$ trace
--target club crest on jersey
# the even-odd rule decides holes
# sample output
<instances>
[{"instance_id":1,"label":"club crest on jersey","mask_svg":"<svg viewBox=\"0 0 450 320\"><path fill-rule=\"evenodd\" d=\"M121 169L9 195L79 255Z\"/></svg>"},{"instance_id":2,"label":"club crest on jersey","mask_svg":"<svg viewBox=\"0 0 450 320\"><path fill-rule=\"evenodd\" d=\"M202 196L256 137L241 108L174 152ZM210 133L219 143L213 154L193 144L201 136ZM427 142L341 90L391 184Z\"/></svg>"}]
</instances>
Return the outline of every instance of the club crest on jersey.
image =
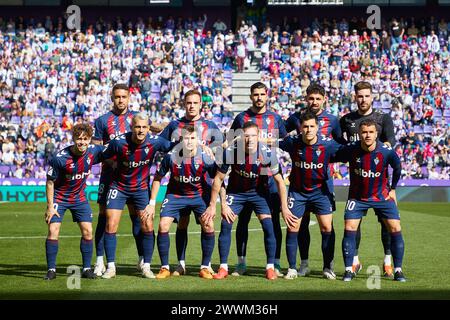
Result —
<instances>
[{"instance_id":1,"label":"club crest on jersey","mask_svg":"<svg viewBox=\"0 0 450 320\"><path fill-rule=\"evenodd\" d=\"M379 161L378 157L377 156L374 160L375 165L378 165Z\"/></svg>"},{"instance_id":2,"label":"club crest on jersey","mask_svg":"<svg viewBox=\"0 0 450 320\"><path fill-rule=\"evenodd\" d=\"M182 165L180 164L176 164L176 168L179 169L183 168L182 167Z\"/></svg>"},{"instance_id":3,"label":"club crest on jersey","mask_svg":"<svg viewBox=\"0 0 450 320\"><path fill-rule=\"evenodd\" d=\"M259 159L256 159L255 161L256 165L258 165L259 166L261 162Z\"/></svg>"},{"instance_id":4,"label":"club crest on jersey","mask_svg":"<svg viewBox=\"0 0 450 320\"><path fill-rule=\"evenodd\" d=\"M90 157L89 159L88 157L87 162L90 166L91 161Z\"/></svg>"},{"instance_id":5,"label":"club crest on jersey","mask_svg":"<svg viewBox=\"0 0 450 320\"><path fill-rule=\"evenodd\" d=\"M271 120L269 119L271 118L266 118L266 121L267 125L270 125Z\"/></svg>"},{"instance_id":6,"label":"club crest on jersey","mask_svg":"<svg viewBox=\"0 0 450 320\"><path fill-rule=\"evenodd\" d=\"M148 153L149 152L149 148L147 147L144 149L145 153Z\"/></svg>"},{"instance_id":7,"label":"club crest on jersey","mask_svg":"<svg viewBox=\"0 0 450 320\"><path fill-rule=\"evenodd\" d=\"M127 118L126 120L128 124L131 124L132 119L131 118Z\"/></svg>"},{"instance_id":8,"label":"club crest on jersey","mask_svg":"<svg viewBox=\"0 0 450 320\"><path fill-rule=\"evenodd\" d=\"M321 152L321 150L316 150L317 157L318 156L320 156Z\"/></svg>"},{"instance_id":9,"label":"club crest on jersey","mask_svg":"<svg viewBox=\"0 0 450 320\"><path fill-rule=\"evenodd\" d=\"M320 120L319 122L321 126L324 126L325 125L325 121L324 120Z\"/></svg>"},{"instance_id":10,"label":"club crest on jersey","mask_svg":"<svg viewBox=\"0 0 450 320\"><path fill-rule=\"evenodd\" d=\"M126 153L127 156L131 155L131 151L129 150L127 150Z\"/></svg>"},{"instance_id":11,"label":"club crest on jersey","mask_svg":"<svg viewBox=\"0 0 450 320\"><path fill-rule=\"evenodd\" d=\"M195 163L194 166L197 171L198 169L200 165L201 164Z\"/></svg>"},{"instance_id":12,"label":"club crest on jersey","mask_svg":"<svg viewBox=\"0 0 450 320\"><path fill-rule=\"evenodd\" d=\"M112 126L115 126L116 124L117 123L113 120L111 123Z\"/></svg>"},{"instance_id":13,"label":"club crest on jersey","mask_svg":"<svg viewBox=\"0 0 450 320\"><path fill-rule=\"evenodd\" d=\"M76 166L75 165L74 163L71 163L69 167L72 169Z\"/></svg>"}]
</instances>

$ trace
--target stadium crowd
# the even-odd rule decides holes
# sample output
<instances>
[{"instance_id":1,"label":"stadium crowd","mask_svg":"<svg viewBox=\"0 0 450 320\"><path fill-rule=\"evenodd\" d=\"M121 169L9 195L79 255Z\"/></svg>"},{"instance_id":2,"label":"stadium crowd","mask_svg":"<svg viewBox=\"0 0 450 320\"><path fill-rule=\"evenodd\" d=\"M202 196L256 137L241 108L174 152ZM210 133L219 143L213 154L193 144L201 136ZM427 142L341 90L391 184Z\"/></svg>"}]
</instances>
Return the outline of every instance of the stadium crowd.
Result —
<instances>
[{"instance_id":1,"label":"stadium crowd","mask_svg":"<svg viewBox=\"0 0 450 320\"><path fill-rule=\"evenodd\" d=\"M46 178L45 166L52 153L69 144L70 130L74 124L84 121L92 122L111 108L110 91L115 82L129 83L131 110L148 112L153 122L164 123L184 115L181 100L185 92L194 88L202 91L203 115L218 124L222 130L227 131L233 118L232 95L232 71L242 72L255 60L262 73L261 79L270 89L270 106L285 119L305 105L306 87L312 82L319 82L327 91L326 110L340 117L356 108L352 93L353 84L361 80L369 80L374 88L374 107L390 113L393 119L398 143L395 148L403 163L402 178L425 179L449 179L450 147L450 98L450 22L433 18L417 21L413 18L388 21L379 32L366 30L365 21L355 18L338 20L316 19L307 27L302 27L297 20L284 19L280 26L267 24L258 30L254 23L243 20L235 33L221 20L211 21L204 15L197 19L151 18L130 22L119 19L111 23L100 18L94 25L84 24L81 32L66 31L62 17L54 20L50 16L40 22L34 19L0 19L0 177ZM284 172L290 172L286 155L280 154ZM345 169L335 171L335 179L346 178ZM256 51L261 52L261 58L257 58Z\"/></svg>"}]
</instances>

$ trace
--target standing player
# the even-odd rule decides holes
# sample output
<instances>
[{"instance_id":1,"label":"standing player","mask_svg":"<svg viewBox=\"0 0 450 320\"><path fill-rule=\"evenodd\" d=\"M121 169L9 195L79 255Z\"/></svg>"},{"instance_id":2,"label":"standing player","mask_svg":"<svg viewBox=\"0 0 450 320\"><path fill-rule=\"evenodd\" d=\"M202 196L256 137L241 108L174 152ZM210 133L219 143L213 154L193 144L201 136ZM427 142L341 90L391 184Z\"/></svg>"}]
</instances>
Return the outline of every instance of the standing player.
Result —
<instances>
[{"instance_id":1,"label":"standing player","mask_svg":"<svg viewBox=\"0 0 450 320\"><path fill-rule=\"evenodd\" d=\"M124 206L129 202L133 204L141 222L143 255L144 261L142 268L142 275L147 278L154 278L150 266L154 245L153 216L148 214L149 194L148 188L149 182L150 170L156 151L167 152L174 146L167 140L158 136L149 135L149 119L147 113L140 113L133 116L132 121L132 131L117 137L110 141L103 155L105 160L117 156L117 168L114 172L114 176L108 194L106 205L106 214L105 249L108 266L102 278L109 279L116 276L115 255L117 243L116 234Z\"/></svg>"},{"instance_id":2,"label":"standing player","mask_svg":"<svg viewBox=\"0 0 450 320\"><path fill-rule=\"evenodd\" d=\"M284 138L287 133L283 121L279 115L267 109L268 91L266 86L262 82L257 82L250 87L250 98L253 106L237 115L232 124L231 129L234 130L242 129L246 122L251 121L258 126L262 141L269 142L279 138ZM236 232L236 243L238 259L238 263L235 271L232 275L238 276L246 273L246 251L248 235L248 226L252 211L248 208L244 208L239 217ZM280 262L282 239L282 234L280 222L280 200L273 178L270 178L269 185L271 193L270 197L272 205L272 219L276 241L275 270L278 276L282 276ZM233 134L229 134L229 140L233 139Z\"/></svg>"},{"instance_id":3,"label":"standing player","mask_svg":"<svg viewBox=\"0 0 450 320\"><path fill-rule=\"evenodd\" d=\"M321 85L313 83L307 89L307 110L315 114L318 118L319 130L319 135L323 138L332 138L336 141L340 142L343 140L338 118L324 110L325 97L326 97L325 89ZM300 276L306 276L310 273L309 266L309 258L310 236L309 226L310 222L310 212L306 210L301 220L301 225L298 234L298 243L300 251L301 264L297 274ZM301 135L301 116L304 111L301 110L293 114L286 120L286 129L288 133L296 129L298 135ZM334 188L332 178L332 174L330 173L327 183L330 193L334 195ZM335 238L335 233L334 228L331 229L332 237ZM335 203L333 200L333 211L335 211ZM331 164L329 169L332 169Z\"/></svg>"},{"instance_id":4,"label":"standing player","mask_svg":"<svg viewBox=\"0 0 450 320\"><path fill-rule=\"evenodd\" d=\"M135 112L128 109L129 101L129 87L125 84L116 84L112 89L112 94L113 106L112 110L95 120L95 134L92 141L97 144L106 144L114 138L131 130L131 122ZM99 213L98 222L95 233L96 253L97 259L94 271L97 276L101 276L106 270L103 258L104 252L104 239L106 224L106 203L114 171L117 166L115 156L111 159L103 162L99 185L98 195ZM140 221L132 204L128 204L128 207L132 224L132 231L135 241L139 257L138 262L138 270L141 271L143 260L142 238Z\"/></svg>"},{"instance_id":5,"label":"standing player","mask_svg":"<svg viewBox=\"0 0 450 320\"><path fill-rule=\"evenodd\" d=\"M100 162L103 147L99 146L89 145L93 134L93 130L91 126L87 124L76 124L73 129L73 138L74 144L58 152L51 160L47 175L46 191L47 203L47 210L45 216L45 220L48 225L48 235L46 241L46 254L48 271L44 279L47 280L52 280L56 278L56 259L58 251L58 240L61 224L66 210L70 210L73 217L73 221L78 223L82 234L80 245L80 250L82 255L83 267L82 277L92 279L97 278L91 267L91 262L93 250L92 231L92 211L87 200L85 193L86 181L91 172L92 165Z\"/></svg>"},{"instance_id":6,"label":"standing player","mask_svg":"<svg viewBox=\"0 0 450 320\"><path fill-rule=\"evenodd\" d=\"M223 143L223 135L215 123L205 119L200 115L201 103L201 93L196 90L189 90L184 97L184 105L186 113L183 118L171 121L159 135L170 141L179 141L182 135L182 130L189 125L194 126L197 132L197 135L201 141L202 145L212 147L217 144L217 147ZM189 213L183 213L178 220L176 235L176 246L177 256L179 263L172 275L175 276L179 276L185 274L186 270L185 263L185 255L188 238L188 234L187 230L190 217Z\"/></svg>"},{"instance_id":7,"label":"standing player","mask_svg":"<svg viewBox=\"0 0 450 320\"><path fill-rule=\"evenodd\" d=\"M254 122L248 122L243 125L244 143L244 150L231 146L224 153L223 160L220 164L213 185L210 204L204 217L205 221L210 221L214 216L216 208L216 200L228 170L231 166L231 170L227 188L226 201L222 202L222 219L219 243L220 266L218 273L214 275L214 279L223 279L228 276L228 266L227 262L231 243L231 234L232 224L246 205L251 212L254 210L260 221L264 234L265 249L267 258L266 273L266 279L273 280L277 278L274 266L276 246L273 225L271 217L271 204L269 188L269 176L273 177L280 195L283 213L287 215L289 210L287 206L286 189L283 179L279 171L279 165L275 156L264 146L259 141L259 128Z\"/></svg>"},{"instance_id":8,"label":"standing player","mask_svg":"<svg viewBox=\"0 0 450 320\"><path fill-rule=\"evenodd\" d=\"M345 224L345 229L342 247L345 266L344 281L351 281L356 275L352 267L356 246L356 232L363 216L367 214L368 208L373 208L377 216L386 226L391 237L390 248L394 262L394 280L402 282L406 281L402 271L402 263L404 252L404 242L401 231L400 218L397 206L395 190L401 174L401 166L400 159L392 148L377 140L377 131L376 122L372 119L364 119L359 125L359 132L360 142L354 142L343 148L336 154L336 160L349 163L350 181L349 195L344 214ZM389 165L393 170L392 182L390 187L388 169Z\"/></svg>"},{"instance_id":9,"label":"standing player","mask_svg":"<svg viewBox=\"0 0 450 320\"><path fill-rule=\"evenodd\" d=\"M388 115L379 110L373 110L372 105L373 98L372 95L372 87L370 83L362 81L354 85L358 110L345 115L340 119L340 123L343 134L348 142L360 141L359 130L359 126L361 122L368 119L372 119L375 123L380 141L392 147L395 145L395 137L392 118ZM381 226L381 237L385 254L383 266L385 276L391 277L393 274L390 245L390 234L384 223L379 219ZM360 225L357 230L356 241L356 250L353 265L353 271L356 273L363 268L359 260L358 252L361 236Z\"/></svg>"},{"instance_id":10,"label":"standing player","mask_svg":"<svg viewBox=\"0 0 450 320\"><path fill-rule=\"evenodd\" d=\"M152 185L150 205L150 214L154 214L156 199L159 189L161 179L170 171L170 176L165 199L161 208L157 243L161 261L161 269L156 278L163 279L170 276L169 257L170 240L169 235L169 230L173 221L180 221L180 216L189 215L192 209L200 222L202 230L201 235L202 259L199 276L206 279L212 279L213 276L209 268L215 242L214 225L212 220L207 222L202 217L210 201L211 187L208 183L207 173L213 179L216 169L215 161L199 148L198 135L195 127L187 124L182 131L182 145L181 156L176 148L165 156Z\"/></svg>"},{"instance_id":11,"label":"standing player","mask_svg":"<svg viewBox=\"0 0 450 320\"><path fill-rule=\"evenodd\" d=\"M285 279L292 279L297 278L296 260L298 239L298 234L303 216L306 210L316 214L322 236L323 270L324 277L331 279L336 279L333 269L333 265L335 242L335 235L332 226L332 216L334 204L334 197L328 185L328 181L332 181L329 176L329 167L330 159L338 150L341 145L329 138L323 138L318 135L318 118L314 112L306 111L301 116L301 135L294 138L287 136L280 144L280 148L290 153L292 164L292 169L289 179L290 183L288 200L289 208L294 213L290 216L283 216L288 227L286 238L286 250L289 264L289 268Z\"/></svg>"}]
</instances>

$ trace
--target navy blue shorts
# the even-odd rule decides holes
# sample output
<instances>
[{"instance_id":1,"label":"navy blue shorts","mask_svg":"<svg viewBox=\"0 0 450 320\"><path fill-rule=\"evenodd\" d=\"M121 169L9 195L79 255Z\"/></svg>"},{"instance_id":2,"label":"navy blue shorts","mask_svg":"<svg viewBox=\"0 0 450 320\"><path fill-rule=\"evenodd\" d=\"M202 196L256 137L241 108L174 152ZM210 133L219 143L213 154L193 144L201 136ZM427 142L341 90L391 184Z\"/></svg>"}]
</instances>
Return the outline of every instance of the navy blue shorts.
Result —
<instances>
[{"instance_id":1,"label":"navy blue shorts","mask_svg":"<svg viewBox=\"0 0 450 320\"><path fill-rule=\"evenodd\" d=\"M323 215L332 214L334 210L333 209L334 195L327 190L328 189L320 190L321 189L308 193L303 192L289 191L288 196L288 206L291 211L295 216L299 218L303 217L305 212L311 212L315 214Z\"/></svg>"},{"instance_id":2,"label":"navy blue shorts","mask_svg":"<svg viewBox=\"0 0 450 320\"><path fill-rule=\"evenodd\" d=\"M195 196L197 197L178 196L171 194L167 194L161 206L160 217L173 217L175 222L178 222L181 216L189 216L192 210L194 212L197 224L201 223L199 219L203 214L209 205L209 197Z\"/></svg>"},{"instance_id":3,"label":"navy blue shorts","mask_svg":"<svg viewBox=\"0 0 450 320\"><path fill-rule=\"evenodd\" d=\"M271 215L271 205L270 194L262 194L255 192L241 193L236 194L230 193L226 195L226 204L230 207L234 214L239 215L242 211L245 206L250 212L253 211L258 215L263 214Z\"/></svg>"},{"instance_id":4,"label":"navy blue shorts","mask_svg":"<svg viewBox=\"0 0 450 320\"><path fill-rule=\"evenodd\" d=\"M123 210L126 203L133 204L136 210L144 210L147 206L149 202L149 194L148 190L140 190L132 192L123 191L119 190L113 186L109 190L106 205L106 209L112 209Z\"/></svg>"},{"instance_id":5,"label":"navy blue shorts","mask_svg":"<svg viewBox=\"0 0 450 320\"><path fill-rule=\"evenodd\" d=\"M62 202L58 202L54 199L54 207L60 216L58 218L55 214L50 221L50 223L61 223L64 217L66 210L71 210L73 222L88 222L92 223L93 214L90 206L88 202L75 203L73 204Z\"/></svg>"},{"instance_id":6,"label":"navy blue shorts","mask_svg":"<svg viewBox=\"0 0 450 320\"><path fill-rule=\"evenodd\" d=\"M389 219L400 220L400 215L397 207L395 201L391 200L375 201L365 201L361 200L349 199L346 204L344 215L344 220L353 219L360 219L367 214L367 210L371 208L374 209L375 213L379 219Z\"/></svg>"}]
</instances>

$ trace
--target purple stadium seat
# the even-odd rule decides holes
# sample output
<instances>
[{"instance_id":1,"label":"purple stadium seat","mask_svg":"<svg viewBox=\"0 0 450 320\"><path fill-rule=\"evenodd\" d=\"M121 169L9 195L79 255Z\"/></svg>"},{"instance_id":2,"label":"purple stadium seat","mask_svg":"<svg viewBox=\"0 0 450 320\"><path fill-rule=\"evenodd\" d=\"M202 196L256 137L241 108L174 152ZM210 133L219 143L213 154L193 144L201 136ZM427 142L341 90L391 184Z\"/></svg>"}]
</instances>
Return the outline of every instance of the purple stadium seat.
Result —
<instances>
[{"instance_id":1,"label":"purple stadium seat","mask_svg":"<svg viewBox=\"0 0 450 320\"><path fill-rule=\"evenodd\" d=\"M376 109L378 109L382 107L382 105L380 101L373 101L373 107Z\"/></svg>"},{"instance_id":2,"label":"purple stadium seat","mask_svg":"<svg viewBox=\"0 0 450 320\"><path fill-rule=\"evenodd\" d=\"M9 175L10 170L10 166L6 165L0 165L0 174L5 177L8 177Z\"/></svg>"},{"instance_id":3,"label":"purple stadium seat","mask_svg":"<svg viewBox=\"0 0 450 320\"><path fill-rule=\"evenodd\" d=\"M417 125L415 125L414 128L414 132L417 134L423 134L424 132L421 126Z\"/></svg>"},{"instance_id":4,"label":"purple stadium seat","mask_svg":"<svg viewBox=\"0 0 450 320\"><path fill-rule=\"evenodd\" d=\"M435 109L434 116L439 118L442 117L443 114L441 110L439 109Z\"/></svg>"},{"instance_id":5,"label":"purple stadium seat","mask_svg":"<svg viewBox=\"0 0 450 320\"><path fill-rule=\"evenodd\" d=\"M14 124L18 124L16 125L20 124L20 117L18 116L12 116L11 119L11 123Z\"/></svg>"},{"instance_id":6,"label":"purple stadium seat","mask_svg":"<svg viewBox=\"0 0 450 320\"><path fill-rule=\"evenodd\" d=\"M445 118L446 117L450 117L450 109L445 109L443 114Z\"/></svg>"},{"instance_id":7,"label":"purple stadium seat","mask_svg":"<svg viewBox=\"0 0 450 320\"><path fill-rule=\"evenodd\" d=\"M432 126L428 125L425 125L424 128L424 130L423 130L425 134L431 134L432 132Z\"/></svg>"},{"instance_id":8,"label":"purple stadium seat","mask_svg":"<svg viewBox=\"0 0 450 320\"><path fill-rule=\"evenodd\" d=\"M222 120L222 124L224 125L228 124L231 120L231 118L229 117L223 117Z\"/></svg>"}]
</instances>

